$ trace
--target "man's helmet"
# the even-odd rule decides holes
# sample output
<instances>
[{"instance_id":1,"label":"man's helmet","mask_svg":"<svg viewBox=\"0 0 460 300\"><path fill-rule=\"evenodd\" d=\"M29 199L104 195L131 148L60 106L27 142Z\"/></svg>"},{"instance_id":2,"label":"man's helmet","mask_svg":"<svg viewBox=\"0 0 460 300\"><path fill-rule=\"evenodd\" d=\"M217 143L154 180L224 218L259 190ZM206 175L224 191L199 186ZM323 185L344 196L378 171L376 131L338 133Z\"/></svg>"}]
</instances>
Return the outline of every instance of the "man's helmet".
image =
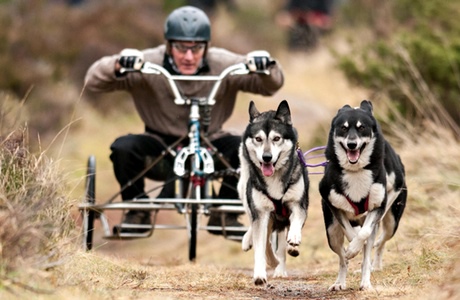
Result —
<instances>
[{"instance_id":1,"label":"man's helmet","mask_svg":"<svg viewBox=\"0 0 460 300\"><path fill-rule=\"evenodd\" d=\"M166 40L197 41L208 42L210 39L211 33L209 17L201 10L192 6L184 6L173 11L166 20L164 27L164 36Z\"/></svg>"}]
</instances>

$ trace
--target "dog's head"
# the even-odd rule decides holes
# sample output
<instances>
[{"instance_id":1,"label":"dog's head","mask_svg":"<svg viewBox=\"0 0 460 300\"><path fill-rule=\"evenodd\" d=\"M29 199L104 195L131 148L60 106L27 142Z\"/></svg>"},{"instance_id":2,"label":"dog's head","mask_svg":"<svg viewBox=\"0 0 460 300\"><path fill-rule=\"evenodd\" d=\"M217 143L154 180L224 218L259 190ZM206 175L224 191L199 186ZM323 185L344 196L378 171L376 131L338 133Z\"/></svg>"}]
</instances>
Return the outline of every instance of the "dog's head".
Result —
<instances>
[{"instance_id":1,"label":"dog's head","mask_svg":"<svg viewBox=\"0 0 460 300\"><path fill-rule=\"evenodd\" d=\"M348 105L343 106L332 120L331 129L329 135L328 148L325 155L332 160L337 159L342 168L350 170L358 170L368 165L375 146L376 140L380 135L380 130L376 120L373 115L373 107L371 101L363 100L359 107L353 108Z\"/></svg>"},{"instance_id":2,"label":"dog's head","mask_svg":"<svg viewBox=\"0 0 460 300\"><path fill-rule=\"evenodd\" d=\"M249 114L250 120L243 137L243 141L246 153L252 163L259 167L263 175L268 177L273 175L275 171L285 165L289 158L295 150L295 146L297 142L297 135L295 130L292 125L290 110L287 101L283 100L279 105L276 111L270 110L262 113L257 110L253 101L250 102L249 109Z\"/></svg>"}]
</instances>

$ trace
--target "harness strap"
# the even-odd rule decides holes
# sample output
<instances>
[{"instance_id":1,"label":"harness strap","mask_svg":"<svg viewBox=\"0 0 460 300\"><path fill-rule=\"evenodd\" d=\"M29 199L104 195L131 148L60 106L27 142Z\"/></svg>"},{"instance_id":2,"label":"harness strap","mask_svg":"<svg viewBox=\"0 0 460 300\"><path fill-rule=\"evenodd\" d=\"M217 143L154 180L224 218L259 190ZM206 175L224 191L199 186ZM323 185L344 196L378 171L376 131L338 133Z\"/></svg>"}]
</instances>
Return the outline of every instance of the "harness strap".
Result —
<instances>
[{"instance_id":1,"label":"harness strap","mask_svg":"<svg viewBox=\"0 0 460 300\"><path fill-rule=\"evenodd\" d=\"M288 212L286 207L282 203L281 199L275 199L267 195L273 204L275 209L275 213L276 215L284 217L288 217Z\"/></svg>"},{"instance_id":2,"label":"harness strap","mask_svg":"<svg viewBox=\"0 0 460 300\"><path fill-rule=\"evenodd\" d=\"M353 208L355 212L355 216L359 216L358 215L363 213L367 211L368 211L369 199L369 195L367 195L367 196L364 203L364 209L362 209L362 207L357 205L356 203L351 200L350 199L346 194L345 197L346 199Z\"/></svg>"},{"instance_id":3,"label":"harness strap","mask_svg":"<svg viewBox=\"0 0 460 300\"><path fill-rule=\"evenodd\" d=\"M325 157L325 154L322 154L309 156L309 154L316 151L320 151L326 149L326 146L321 146L313 148L303 153L298 143L297 144L296 151L299 159L302 166L306 168L308 167L312 168L321 167L326 167L328 161L326 160L319 163L313 164L311 163L307 163L307 160L316 158ZM325 172L309 172L309 174L322 174Z\"/></svg>"}]
</instances>

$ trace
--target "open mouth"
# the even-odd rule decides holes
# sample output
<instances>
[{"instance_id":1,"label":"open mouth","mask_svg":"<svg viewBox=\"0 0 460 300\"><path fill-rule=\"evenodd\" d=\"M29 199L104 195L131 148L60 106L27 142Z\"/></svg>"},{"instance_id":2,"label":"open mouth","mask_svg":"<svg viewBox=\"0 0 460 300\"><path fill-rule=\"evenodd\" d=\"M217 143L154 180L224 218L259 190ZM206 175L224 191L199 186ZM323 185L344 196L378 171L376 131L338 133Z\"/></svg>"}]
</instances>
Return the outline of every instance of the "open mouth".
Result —
<instances>
[{"instance_id":1,"label":"open mouth","mask_svg":"<svg viewBox=\"0 0 460 300\"><path fill-rule=\"evenodd\" d=\"M356 164L359 160L360 156L362 152L366 146L366 143L365 143L358 149L349 149L343 145L342 146L343 148L346 152L349 163L354 164Z\"/></svg>"},{"instance_id":2,"label":"open mouth","mask_svg":"<svg viewBox=\"0 0 460 300\"><path fill-rule=\"evenodd\" d=\"M261 163L260 165L262 173L264 176L269 177L273 175L275 170L274 165L273 163Z\"/></svg>"}]
</instances>

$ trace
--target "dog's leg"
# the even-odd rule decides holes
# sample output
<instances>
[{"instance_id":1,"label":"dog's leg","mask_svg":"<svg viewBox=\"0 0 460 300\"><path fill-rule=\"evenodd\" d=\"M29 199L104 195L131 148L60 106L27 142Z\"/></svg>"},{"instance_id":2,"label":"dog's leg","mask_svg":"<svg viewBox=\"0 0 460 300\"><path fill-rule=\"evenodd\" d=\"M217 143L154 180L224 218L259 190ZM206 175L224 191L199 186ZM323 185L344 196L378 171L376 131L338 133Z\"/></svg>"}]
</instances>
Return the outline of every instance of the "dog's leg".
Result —
<instances>
[{"instance_id":1,"label":"dog's leg","mask_svg":"<svg viewBox=\"0 0 460 300\"><path fill-rule=\"evenodd\" d=\"M394 231L395 225L395 221L393 216L390 212L383 219L381 225L382 232L374 246L376 248L373 263L373 270L376 271L382 270L383 266L383 253L385 244L392 236Z\"/></svg>"},{"instance_id":2,"label":"dog's leg","mask_svg":"<svg viewBox=\"0 0 460 300\"><path fill-rule=\"evenodd\" d=\"M335 218L333 222L327 229L328 242L330 247L339 257L339 272L336 280L334 284L329 287L328 291L338 291L346 289L346 279L348 267L348 262L345 256L345 250L343 246L344 242L344 233L341 227Z\"/></svg>"},{"instance_id":3,"label":"dog's leg","mask_svg":"<svg viewBox=\"0 0 460 300\"><path fill-rule=\"evenodd\" d=\"M377 209L373 211L369 212L366 218L362 227L357 234L350 243L346 252L346 259L352 259L362 250L365 243L371 235L374 230L376 225L378 222L380 217L380 213Z\"/></svg>"},{"instance_id":4,"label":"dog's leg","mask_svg":"<svg viewBox=\"0 0 460 300\"><path fill-rule=\"evenodd\" d=\"M350 223L349 219L346 216L344 212L340 211L338 211L338 216L336 217L340 218L340 224L341 222L343 232L348 241L351 242L355 237L358 233L361 228L362 227L358 226L353 227Z\"/></svg>"},{"instance_id":5,"label":"dog's leg","mask_svg":"<svg viewBox=\"0 0 460 300\"><path fill-rule=\"evenodd\" d=\"M291 256L296 257L299 255L299 250L298 246L300 245L301 241L302 234L301 232L307 216L306 212L296 203L293 203L289 205L291 212L291 214L289 218L290 222L290 226L288 231L287 240L288 245L287 246L287 251Z\"/></svg>"},{"instance_id":6,"label":"dog's leg","mask_svg":"<svg viewBox=\"0 0 460 300\"><path fill-rule=\"evenodd\" d=\"M279 261L277 257L274 252L277 251L279 241L277 237L277 233L275 232L269 233L273 230L269 229L268 232L266 250L266 255L267 263L270 267L275 268L279 265Z\"/></svg>"},{"instance_id":7,"label":"dog's leg","mask_svg":"<svg viewBox=\"0 0 460 300\"><path fill-rule=\"evenodd\" d=\"M350 259L356 256L363 248L365 241L370 237L376 226L381 220L385 207L378 206L371 211L370 210L365 218L364 223L358 233L353 239L350 243L346 252L346 258ZM374 183L370 189L369 199L369 203L374 204L382 203L387 196L385 188L383 184L379 183Z\"/></svg>"},{"instance_id":8,"label":"dog's leg","mask_svg":"<svg viewBox=\"0 0 460 300\"><path fill-rule=\"evenodd\" d=\"M397 192L392 189L388 191L387 192L387 202L386 206L385 211L382 217L383 231L379 238L373 246L377 248L382 244L380 243L384 243L391 238L391 237L394 233L394 229L395 221L393 217L394 216L390 216L390 218L385 221L385 217L389 214L392 215L391 208L395 200L399 197L400 193L399 191Z\"/></svg>"},{"instance_id":9,"label":"dog's leg","mask_svg":"<svg viewBox=\"0 0 460 300\"><path fill-rule=\"evenodd\" d=\"M270 215L269 212L261 211L256 220L252 224L253 239L254 255L254 277L253 277L255 285L264 285L267 283L266 264L266 250L268 230L269 220Z\"/></svg>"},{"instance_id":10,"label":"dog's leg","mask_svg":"<svg viewBox=\"0 0 460 300\"><path fill-rule=\"evenodd\" d=\"M350 243L357 234L356 228L352 227L348 218L346 214L343 210L339 209L334 209L335 213L334 214L337 219L342 226L342 228L346 237ZM331 202L338 202L338 203L346 201L346 199L343 195L339 194L338 194L333 190L332 189L329 196Z\"/></svg>"},{"instance_id":11,"label":"dog's leg","mask_svg":"<svg viewBox=\"0 0 460 300\"><path fill-rule=\"evenodd\" d=\"M276 256L278 258L278 262L279 262L275 270L273 278L274 277L287 277L286 264L286 248L287 244L286 239L286 230L282 230L273 235L272 234L273 240L275 237L277 241Z\"/></svg>"},{"instance_id":12,"label":"dog's leg","mask_svg":"<svg viewBox=\"0 0 460 300\"><path fill-rule=\"evenodd\" d=\"M371 281L370 283L371 271L371 264L372 250L377 230L377 226L374 226L374 229L373 229L371 234L364 245L363 254L363 258L361 279L360 290L367 290L372 288Z\"/></svg>"},{"instance_id":13,"label":"dog's leg","mask_svg":"<svg viewBox=\"0 0 460 300\"><path fill-rule=\"evenodd\" d=\"M242 241L242 250L246 252L247 251L248 251L252 248L253 244L252 226L249 226L247 231L244 235Z\"/></svg>"},{"instance_id":14,"label":"dog's leg","mask_svg":"<svg viewBox=\"0 0 460 300\"><path fill-rule=\"evenodd\" d=\"M398 197L394 200L396 201L391 201L391 208L386 210L388 211L382 220L381 224L382 228L382 232L378 240L374 245L376 249L373 264L373 270L381 270L383 267L383 253L385 244L388 240L392 238L396 231L398 227L399 221L403 213L407 196L407 190L401 190L400 192L392 194L390 192L389 195L393 198L394 196Z\"/></svg>"}]
</instances>

